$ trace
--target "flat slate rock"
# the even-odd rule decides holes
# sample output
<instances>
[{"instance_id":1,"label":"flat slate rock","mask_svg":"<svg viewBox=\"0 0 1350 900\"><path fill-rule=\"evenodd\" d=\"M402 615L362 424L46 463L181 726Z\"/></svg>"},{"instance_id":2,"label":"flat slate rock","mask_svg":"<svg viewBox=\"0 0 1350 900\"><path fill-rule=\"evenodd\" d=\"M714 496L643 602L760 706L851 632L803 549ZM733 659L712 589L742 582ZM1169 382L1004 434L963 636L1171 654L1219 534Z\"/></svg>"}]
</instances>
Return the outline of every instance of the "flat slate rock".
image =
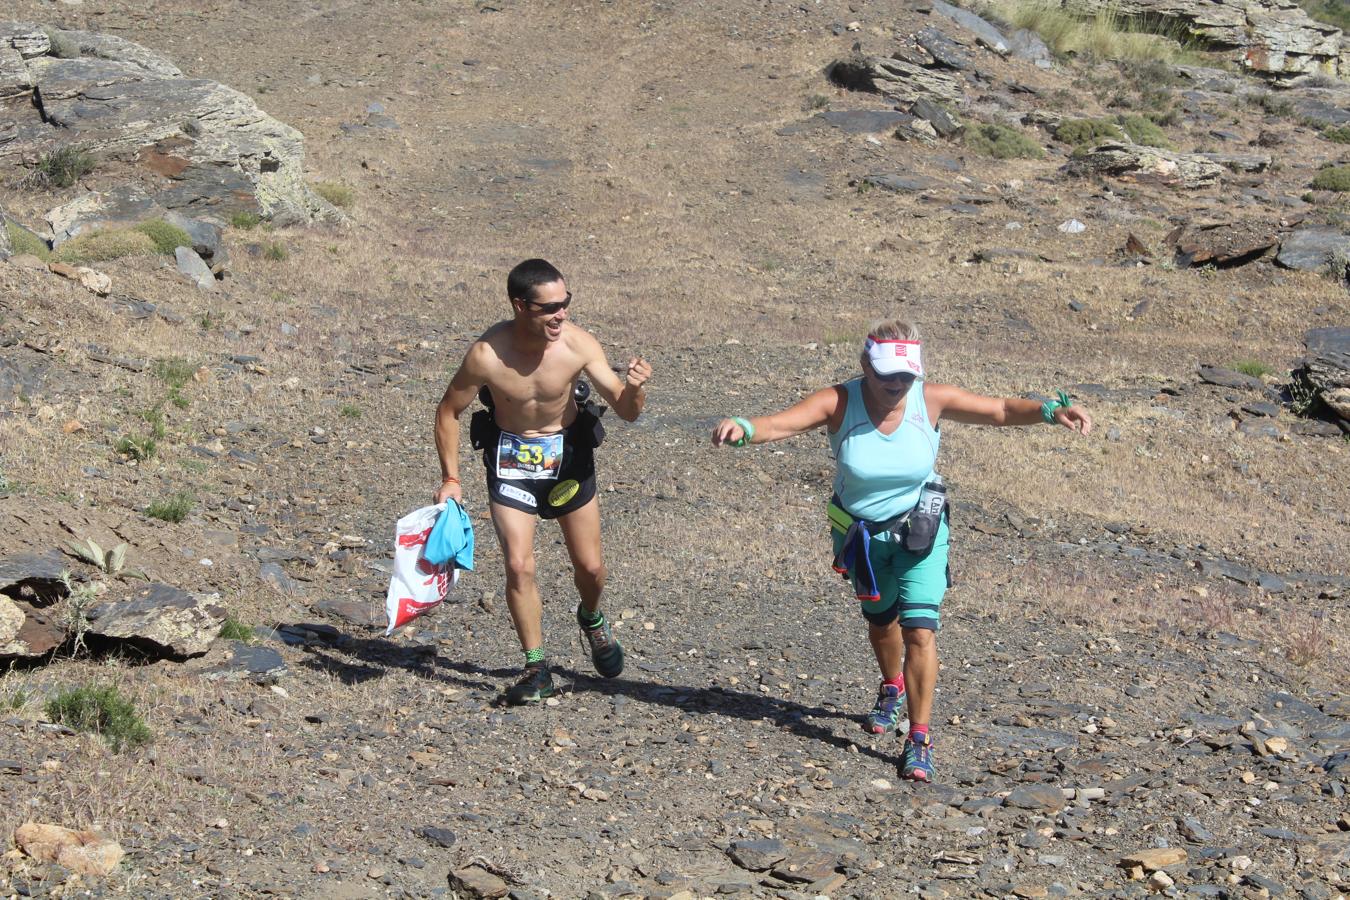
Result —
<instances>
[{"instance_id":1,"label":"flat slate rock","mask_svg":"<svg viewBox=\"0 0 1350 900\"><path fill-rule=\"evenodd\" d=\"M0 591L13 594L12 589L22 589L25 585L40 592L53 589L61 583L61 576L69 567L65 558L59 551L53 550L44 554L28 553L14 555L0 558Z\"/></svg>"},{"instance_id":2,"label":"flat slate rock","mask_svg":"<svg viewBox=\"0 0 1350 900\"><path fill-rule=\"evenodd\" d=\"M231 641L230 658L216 666L201 672L200 676L209 680L238 681L247 681L260 685L274 684L289 671L281 655L273 648L246 644L239 641Z\"/></svg>"},{"instance_id":3,"label":"flat slate rock","mask_svg":"<svg viewBox=\"0 0 1350 900\"><path fill-rule=\"evenodd\" d=\"M727 853L735 863L745 869L753 871L765 871L771 869L788 856L788 847L777 839L765 838L765 839L733 841Z\"/></svg>"},{"instance_id":4,"label":"flat slate rock","mask_svg":"<svg viewBox=\"0 0 1350 900\"><path fill-rule=\"evenodd\" d=\"M940 188L944 186L943 182L937 179L921 175L869 175L864 177L864 182L882 189L899 193L917 193Z\"/></svg>"},{"instance_id":5,"label":"flat slate rock","mask_svg":"<svg viewBox=\"0 0 1350 900\"><path fill-rule=\"evenodd\" d=\"M1033 727L988 725L980 728L979 732L988 739L992 745L1004 747L1011 750L1055 750L1075 746L1079 743L1076 735L1065 732Z\"/></svg>"},{"instance_id":6,"label":"flat slate rock","mask_svg":"<svg viewBox=\"0 0 1350 900\"><path fill-rule=\"evenodd\" d=\"M998 54L1007 54L1010 50L1008 39L994 26L979 16L939 0L933 0L933 11L955 22L973 33L979 43Z\"/></svg>"},{"instance_id":7,"label":"flat slate rock","mask_svg":"<svg viewBox=\"0 0 1350 900\"><path fill-rule=\"evenodd\" d=\"M1334 326L1308 330L1303 338L1309 355L1328 358L1338 362L1345 368L1350 369L1350 326Z\"/></svg>"},{"instance_id":8,"label":"flat slate rock","mask_svg":"<svg viewBox=\"0 0 1350 900\"><path fill-rule=\"evenodd\" d=\"M455 845L457 837L454 831L446 828L427 826L419 829L418 834L434 846L449 848Z\"/></svg>"},{"instance_id":9,"label":"flat slate rock","mask_svg":"<svg viewBox=\"0 0 1350 900\"><path fill-rule=\"evenodd\" d=\"M1220 367L1203 364L1197 367L1198 376L1202 382L1218 386L1231 388L1264 391L1266 385L1261 380L1253 376Z\"/></svg>"},{"instance_id":10,"label":"flat slate rock","mask_svg":"<svg viewBox=\"0 0 1350 900\"><path fill-rule=\"evenodd\" d=\"M910 115L891 110L831 110L819 113L815 117L841 131L851 134L881 133L886 132L913 119Z\"/></svg>"},{"instance_id":11,"label":"flat slate rock","mask_svg":"<svg viewBox=\"0 0 1350 900\"><path fill-rule=\"evenodd\" d=\"M965 71L973 68L973 63L956 42L932 26L926 26L915 35L916 42L933 57L936 62L951 69Z\"/></svg>"},{"instance_id":12,"label":"flat slate rock","mask_svg":"<svg viewBox=\"0 0 1350 900\"><path fill-rule=\"evenodd\" d=\"M1278 264L1287 268L1306 271L1318 271L1329 270L1335 260L1350 258L1350 236L1335 228L1319 227L1305 227L1294 230L1283 238L1276 260Z\"/></svg>"}]
</instances>

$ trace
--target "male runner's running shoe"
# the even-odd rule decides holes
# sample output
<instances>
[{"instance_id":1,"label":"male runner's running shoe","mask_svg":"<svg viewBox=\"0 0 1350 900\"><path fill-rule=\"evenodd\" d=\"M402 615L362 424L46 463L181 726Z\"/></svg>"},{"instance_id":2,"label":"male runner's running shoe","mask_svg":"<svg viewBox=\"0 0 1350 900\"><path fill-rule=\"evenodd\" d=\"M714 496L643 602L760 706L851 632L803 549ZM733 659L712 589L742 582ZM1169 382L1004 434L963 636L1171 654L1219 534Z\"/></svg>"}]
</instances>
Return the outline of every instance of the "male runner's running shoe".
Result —
<instances>
[{"instance_id":1,"label":"male runner's running shoe","mask_svg":"<svg viewBox=\"0 0 1350 900\"><path fill-rule=\"evenodd\" d=\"M608 620L602 616L597 624L590 624L583 607L579 605L576 612L577 619L583 640L588 644L596 671L604 678L614 678L622 673L624 665L624 652L620 643L613 635Z\"/></svg>"},{"instance_id":2,"label":"male runner's running shoe","mask_svg":"<svg viewBox=\"0 0 1350 900\"><path fill-rule=\"evenodd\" d=\"M880 686L876 704L864 719L864 729L874 734L883 734L893 732L896 728L906 701L906 693L903 687L883 682Z\"/></svg>"},{"instance_id":3,"label":"male runner's running shoe","mask_svg":"<svg viewBox=\"0 0 1350 900\"><path fill-rule=\"evenodd\" d=\"M901 777L915 781L933 782L934 770L932 762L932 738L927 734L922 734L917 741L912 735L905 740L902 753Z\"/></svg>"},{"instance_id":4,"label":"male runner's running shoe","mask_svg":"<svg viewBox=\"0 0 1350 900\"><path fill-rule=\"evenodd\" d=\"M525 705L539 702L553 695L554 687L549 668L545 665L530 665L525 668L518 680L502 694L505 704L514 706Z\"/></svg>"}]
</instances>

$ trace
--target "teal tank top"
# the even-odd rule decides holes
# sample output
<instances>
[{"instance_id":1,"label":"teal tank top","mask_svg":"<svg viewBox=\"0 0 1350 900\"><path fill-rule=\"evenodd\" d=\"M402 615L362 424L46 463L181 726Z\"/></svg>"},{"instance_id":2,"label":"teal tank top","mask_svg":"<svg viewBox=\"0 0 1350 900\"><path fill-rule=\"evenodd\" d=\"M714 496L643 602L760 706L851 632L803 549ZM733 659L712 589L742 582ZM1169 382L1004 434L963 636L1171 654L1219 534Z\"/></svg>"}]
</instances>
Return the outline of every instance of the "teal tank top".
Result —
<instances>
[{"instance_id":1,"label":"teal tank top","mask_svg":"<svg viewBox=\"0 0 1350 900\"><path fill-rule=\"evenodd\" d=\"M915 382L908 395L906 414L899 427L889 435L883 435L870 420L862 395L862 378L846 382L847 406L843 421L838 431L828 435L837 466L833 489L845 510L855 517L872 522L882 522L900 515L916 505L923 485L932 476L940 442L940 432L929 422L921 379Z\"/></svg>"}]
</instances>

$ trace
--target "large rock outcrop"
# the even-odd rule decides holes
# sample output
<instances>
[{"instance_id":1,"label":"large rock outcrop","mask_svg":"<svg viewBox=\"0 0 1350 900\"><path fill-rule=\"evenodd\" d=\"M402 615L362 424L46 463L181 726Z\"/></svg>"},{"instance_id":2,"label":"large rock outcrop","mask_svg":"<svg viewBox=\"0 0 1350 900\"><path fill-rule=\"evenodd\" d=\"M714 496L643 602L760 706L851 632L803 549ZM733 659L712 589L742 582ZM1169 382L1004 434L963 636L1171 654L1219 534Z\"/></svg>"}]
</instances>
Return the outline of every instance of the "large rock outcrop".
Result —
<instances>
[{"instance_id":1,"label":"large rock outcrop","mask_svg":"<svg viewBox=\"0 0 1350 900\"><path fill-rule=\"evenodd\" d=\"M52 29L16 22L0 22L0 165L28 162L63 147L77 147L98 157L134 162L153 185L148 198L159 207L191 214L253 212L284 222L303 222L322 217L340 218L340 214L310 190L303 179L304 141L299 131L265 114L247 95L210 80L184 77L176 67L146 48L123 39L89 32Z\"/></svg>"},{"instance_id":2,"label":"large rock outcrop","mask_svg":"<svg viewBox=\"0 0 1350 900\"><path fill-rule=\"evenodd\" d=\"M1307 379L1317 391L1329 410L1350 426L1350 326L1318 328L1308 331L1304 337L1308 352L1304 372Z\"/></svg>"},{"instance_id":3,"label":"large rock outcrop","mask_svg":"<svg viewBox=\"0 0 1350 900\"><path fill-rule=\"evenodd\" d=\"M1081 176L1097 175L1110 176L1128 182L1161 184L1192 189L1211 186L1218 183L1224 167L1198 154L1179 153L1125 142L1104 142L1093 147L1070 160L1065 169L1069 174Z\"/></svg>"},{"instance_id":4,"label":"large rock outcrop","mask_svg":"<svg viewBox=\"0 0 1350 900\"><path fill-rule=\"evenodd\" d=\"M205 654L219 633L226 614L216 594L196 594L164 584L152 583L126 599L101 602L87 610L88 634L137 646L152 656L166 654L180 658Z\"/></svg>"},{"instance_id":5,"label":"large rock outcrop","mask_svg":"<svg viewBox=\"0 0 1350 900\"><path fill-rule=\"evenodd\" d=\"M921 61L896 57L871 57L855 54L850 57L836 62L829 68L829 77L837 84L850 89L878 93L901 103L911 104L922 98L930 98L942 102L958 102L963 95L961 78L935 65L924 66Z\"/></svg>"},{"instance_id":6,"label":"large rock outcrop","mask_svg":"<svg viewBox=\"0 0 1350 900\"><path fill-rule=\"evenodd\" d=\"M1234 51L1248 69L1278 81L1295 80L1318 74L1350 76L1350 58L1343 49L1342 30L1311 18L1294 0L1060 0L1060 5L1076 14L1091 14L1108 8L1117 16L1144 21L1160 32L1175 34L1178 29L1211 49Z\"/></svg>"}]
</instances>

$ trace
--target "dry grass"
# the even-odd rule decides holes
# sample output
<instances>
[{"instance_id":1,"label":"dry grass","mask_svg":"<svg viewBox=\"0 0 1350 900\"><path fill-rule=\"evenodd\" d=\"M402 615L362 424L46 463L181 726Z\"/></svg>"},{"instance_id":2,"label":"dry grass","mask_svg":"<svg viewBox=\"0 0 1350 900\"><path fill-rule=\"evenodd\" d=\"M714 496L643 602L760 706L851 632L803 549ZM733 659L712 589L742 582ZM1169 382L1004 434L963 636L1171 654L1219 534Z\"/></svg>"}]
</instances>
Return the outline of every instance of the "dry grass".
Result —
<instances>
[{"instance_id":1,"label":"dry grass","mask_svg":"<svg viewBox=\"0 0 1350 900\"><path fill-rule=\"evenodd\" d=\"M1039 34L1053 52L1059 55L1082 55L1101 60L1174 61L1181 57L1183 49L1180 43L1171 37L1147 32L1109 6L1103 6L1090 15L1075 15L1059 5L1038 0L994 0L986 5L998 18Z\"/></svg>"},{"instance_id":2,"label":"dry grass","mask_svg":"<svg viewBox=\"0 0 1350 900\"><path fill-rule=\"evenodd\" d=\"M129 256L153 255L158 252L155 241L150 235L137 229L103 229L80 235L62 244L54 253L54 258L59 261L74 264L84 264L110 261Z\"/></svg>"}]
</instances>

